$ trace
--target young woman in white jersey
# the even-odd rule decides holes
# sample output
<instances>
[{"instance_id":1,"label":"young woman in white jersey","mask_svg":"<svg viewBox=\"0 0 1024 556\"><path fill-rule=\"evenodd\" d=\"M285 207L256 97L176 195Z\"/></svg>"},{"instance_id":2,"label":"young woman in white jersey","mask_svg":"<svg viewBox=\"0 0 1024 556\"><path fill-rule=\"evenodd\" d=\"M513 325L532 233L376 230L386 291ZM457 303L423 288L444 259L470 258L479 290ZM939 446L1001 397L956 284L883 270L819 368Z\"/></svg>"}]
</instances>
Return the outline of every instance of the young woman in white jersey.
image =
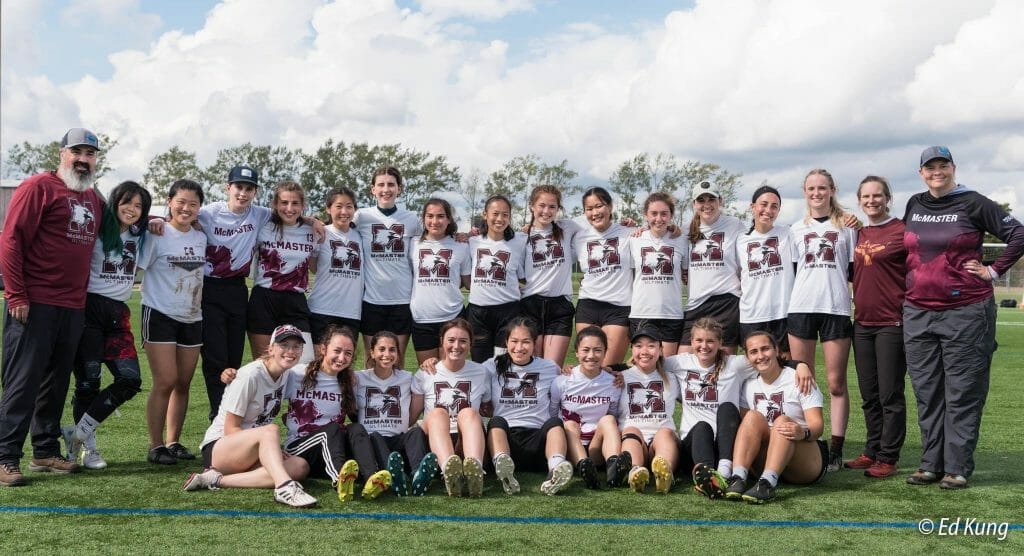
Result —
<instances>
[{"instance_id":1,"label":"young woman in white jersey","mask_svg":"<svg viewBox=\"0 0 1024 556\"><path fill-rule=\"evenodd\" d=\"M204 199L202 187L192 180L178 180L171 185L168 195L169 218L162 235L150 235L137 265L146 270L142 286L142 337L153 378L153 385L147 401L147 424L150 448L146 460L158 464L175 464L179 459L190 460L196 457L179 443L188 403L190 385L200 353L203 338L202 327L203 266L205 262L206 236L192 228Z\"/></svg>"},{"instance_id":2,"label":"young woman in white jersey","mask_svg":"<svg viewBox=\"0 0 1024 556\"><path fill-rule=\"evenodd\" d=\"M302 332L292 325L282 325L274 330L266 355L239 369L235 378L227 387L217 416L207 431L201 446L205 472L191 474L183 485L186 491L225 488L274 488L275 501L294 507L311 507L318 501L305 492L297 480L309 474L309 465L303 457L287 457L281 450L279 428L273 421L281 407L288 381L288 370L298 363L305 342Z\"/></svg>"},{"instance_id":3,"label":"young woman in white jersey","mask_svg":"<svg viewBox=\"0 0 1024 556\"><path fill-rule=\"evenodd\" d=\"M815 386L809 393L802 393L797 384L796 371L780 358L777 344L769 332L756 331L746 338L744 347L748 360L759 376L744 383L740 409L742 418L734 449L733 469L725 495L727 499L744 500L757 505L775 498L778 481L782 479L793 484L809 484L820 480L827 471L827 445L819 439L823 431L822 394ZM750 472L763 469L757 482L747 480L752 477Z\"/></svg>"},{"instance_id":4,"label":"young woman in white jersey","mask_svg":"<svg viewBox=\"0 0 1024 556\"><path fill-rule=\"evenodd\" d=\"M508 323L506 352L483 363L491 375L491 387L493 415L488 424L487 442L495 470L495 474L506 494L519 493L519 484L514 475L516 466L536 471L546 470L549 474L540 488L546 495L555 495L567 485L573 474L573 465L566 460L566 437L561 418L550 414L550 386L560 374L560 368L550 360L534 357L536 339L538 335L533 321L527 317L516 317Z\"/></svg>"},{"instance_id":5,"label":"young woman in white jersey","mask_svg":"<svg viewBox=\"0 0 1024 556\"><path fill-rule=\"evenodd\" d=\"M252 353L264 353L269 342L269 335L278 324L289 321L305 333L310 334L310 311L305 294L308 285L310 260L318 247L312 226L302 220L302 215L305 205L305 195L300 185L294 182L286 181L276 184L272 203L273 211L270 221L261 228L258 235L258 267L248 306L248 331ZM312 343L309 343L303 356L303 361L312 360ZM306 341L311 342L311 336Z\"/></svg>"},{"instance_id":6,"label":"young woman in white jersey","mask_svg":"<svg viewBox=\"0 0 1024 556\"><path fill-rule=\"evenodd\" d=\"M774 225L781 208L781 196L775 188L766 185L758 188L753 194L751 204L754 224L736 241L736 254L739 262L741 288L740 305L740 337L744 338L753 331L762 330L770 332L780 346L785 358L789 355L787 320L791 292L793 288L795 251L789 228Z\"/></svg>"},{"instance_id":7,"label":"young woman in white jersey","mask_svg":"<svg viewBox=\"0 0 1024 556\"><path fill-rule=\"evenodd\" d=\"M572 369L571 374L558 376L552 384L550 393L551 415L561 418L565 432L569 459L575 466L586 487L592 489L600 488L601 483L597 475L597 467L603 464L606 469L606 484L610 487L622 486L632 466L631 457L628 452L621 455L621 440L617 420L619 399L621 395L621 388L615 384L614 376L603 368L604 355L607 349L607 337L599 327L589 326L576 334L576 355L580 365Z\"/></svg>"},{"instance_id":8,"label":"young woman in white jersey","mask_svg":"<svg viewBox=\"0 0 1024 556\"><path fill-rule=\"evenodd\" d=\"M650 472L654 474L656 491L660 493L668 493L674 481L674 471L678 457L678 438L673 420L673 415L678 394L678 385L674 376L666 372L660 344L655 331L642 328L631 337L633 366L621 373L623 388L619 403L619 427L622 432L622 450L629 453L633 465L628 476L628 484L635 492L643 493L650 479Z\"/></svg>"},{"instance_id":9,"label":"young woman in white jersey","mask_svg":"<svg viewBox=\"0 0 1024 556\"><path fill-rule=\"evenodd\" d=\"M682 302L683 276L689 257L689 245L686 237L673 237L669 230L675 211L675 202L672 196L662 192L653 192L644 200L643 209L648 228L629 242L633 269L633 281L630 317L630 331L634 332L642 328L649 328L658 333L663 353L676 354L683 328L683 309Z\"/></svg>"},{"instance_id":10,"label":"young woman in white jersey","mask_svg":"<svg viewBox=\"0 0 1024 556\"><path fill-rule=\"evenodd\" d=\"M579 298L576 309L576 332L591 325L599 326L608 337L608 349L605 355L604 366L622 363L629 343L629 319L632 288L631 255L627 244L634 229L613 222L612 198L604 188L594 187L584 192L582 199L584 214L589 224L576 234L573 241L573 251L577 257L583 274L579 290Z\"/></svg>"},{"instance_id":11,"label":"young woman in white jersey","mask_svg":"<svg viewBox=\"0 0 1024 556\"><path fill-rule=\"evenodd\" d=\"M525 266L526 283L522 293L522 314L531 318L538 324L539 330L535 355L554 361L559 366L563 366L573 330L573 318L576 312L572 302L572 289L573 238L581 227L571 220L555 220L562 207L562 192L554 185L538 185L531 191L529 203L531 218L525 230L529 243Z\"/></svg>"},{"instance_id":12,"label":"young woman in white jersey","mask_svg":"<svg viewBox=\"0 0 1024 556\"><path fill-rule=\"evenodd\" d=\"M134 181L125 181L113 189L109 196L92 256L85 311L85 322L78 348L74 367L75 387L72 404L75 425L63 428L69 461L80 462L88 469L104 469L107 465L96 446L96 429L115 409L135 396L141 389L141 373L130 321L130 310L125 302L131 295L135 277L136 263L143 246L151 201L150 193ZM103 363L110 370L115 380L106 389L100 390Z\"/></svg>"},{"instance_id":13,"label":"young woman in white jersey","mask_svg":"<svg viewBox=\"0 0 1024 556\"><path fill-rule=\"evenodd\" d=\"M432 366L435 372L418 372L413 383L413 404L424 409L421 427L427 434L430 448L440 463L448 496L462 496L464 489L472 497L482 496L485 437L480 411L481 404L491 400L490 374L482 365L467 360L473 338L472 328L465 319L457 318L441 326L442 359Z\"/></svg>"},{"instance_id":14,"label":"young woman in white jersey","mask_svg":"<svg viewBox=\"0 0 1024 556\"><path fill-rule=\"evenodd\" d=\"M473 328L474 343L472 349L472 360L482 362L500 352L499 346L504 346L507 335L506 326L511 319L520 314L520 281L524 279L527 236L516 232L510 227L512 209L510 201L502 195L494 195L484 203L483 222L480 235L470 238L469 246L473 265L469 303L466 310L467 320Z\"/></svg>"},{"instance_id":15,"label":"young woman in white jersey","mask_svg":"<svg viewBox=\"0 0 1024 556\"><path fill-rule=\"evenodd\" d=\"M321 345L321 336L328 325L345 326L358 333L360 322L363 291L362 250L360 236L352 225L352 219L357 209L355 192L347 188L341 187L331 191L327 197L327 211L331 223L325 228L325 241L321 243L310 261L310 268L316 275L308 300L312 338L316 344Z\"/></svg>"},{"instance_id":16,"label":"young woman in white jersey","mask_svg":"<svg viewBox=\"0 0 1024 556\"><path fill-rule=\"evenodd\" d=\"M371 338L371 357L374 367L356 372L355 396L358 414L356 419L360 426L359 432L350 431L350 440L355 458L360 464L360 473L365 477L368 488L373 482L372 476L382 471L389 474L389 483L396 496L424 495L437 471L436 455L428 454L426 437L421 427L415 426L415 418L422 413L421 397L416 404L412 400L413 373L398 368L398 340L396 335L387 331L380 331ZM407 471L416 471L411 486L406 477ZM368 434L368 442L364 443L357 436ZM406 461L410 462L411 468L406 469ZM364 499L368 494L364 488Z\"/></svg>"},{"instance_id":17,"label":"young woman in white jersey","mask_svg":"<svg viewBox=\"0 0 1024 556\"><path fill-rule=\"evenodd\" d=\"M456 228L452 207L448 201L438 198L431 198L424 204L422 217L424 230L421 236L413 240L410 258L413 269L412 299L409 305L413 320L412 337L418 363L440 356L439 345L440 329L443 324L464 314L464 302L462 288L469 289L472 264L468 245L454 240Z\"/></svg>"},{"instance_id":18,"label":"young woman in white jersey","mask_svg":"<svg viewBox=\"0 0 1024 556\"><path fill-rule=\"evenodd\" d=\"M830 394L830 435L829 470L841 469L843 448L850 407L847 385L847 366L853 333L849 282L852 276L856 230L845 226L844 211L836 199L837 189L831 175L825 169L814 169L806 176L803 188L809 214L791 226L791 233L797 254L797 268L787 321L790 349L793 358L815 368L815 344L820 337Z\"/></svg>"},{"instance_id":19,"label":"young woman in white jersey","mask_svg":"<svg viewBox=\"0 0 1024 556\"><path fill-rule=\"evenodd\" d=\"M363 250L364 293L360 329L363 335L365 354L369 353L369 338L381 330L390 330L399 336L399 360L403 361L413 323L410 307L413 278L408 249L413 239L421 234L422 230L419 217L414 213L398 207L396 203L402 192L402 176L398 169L389 166L376 169L371 179L371 193L376 201L376 206L359 209L355 217L355 223L360 234Z\"/></svg>"},{"instance_id":20,"label":"young woman in white jersey","mask_svg":"<svg viewBox=\"0 0 1024 556\"><path fill-rule=\"evenodd\" d=\"M691 324L703 317L712 317L723 326L723 348L733 354L739 343L739 312L740 296L739 259L736 253L736 242L747 229L736 217L722 214L722 197L718 185L706 180L694 185L692 197L694 215L689 228L688 238L691 246L688 271L688 291L683 332L679 347L679 353L689 352L691 340Z\"/></svg>"}]
</instances>

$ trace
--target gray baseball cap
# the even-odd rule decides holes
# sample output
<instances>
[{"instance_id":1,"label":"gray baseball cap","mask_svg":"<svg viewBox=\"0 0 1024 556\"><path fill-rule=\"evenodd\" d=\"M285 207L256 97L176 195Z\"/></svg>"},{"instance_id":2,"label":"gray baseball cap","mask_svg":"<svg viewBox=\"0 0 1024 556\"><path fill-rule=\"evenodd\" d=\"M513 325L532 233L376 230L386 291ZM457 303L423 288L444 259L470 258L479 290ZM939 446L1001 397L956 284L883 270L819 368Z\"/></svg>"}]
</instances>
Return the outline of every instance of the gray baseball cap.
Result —
<instances>
[{"instance_id":1,"label":"gray baseball cap","mask_svg":"<svg viewBox=\"0 0 1024 556\"><path fill-rule=\"evenodd\" d=\"M691 200L695 201L702 195L706 194L711 195L717 198L721 198L721 194L719 188L715 183L708 180L703 180L694 186Z\"/></svg>"},{"instance_id":2,"label":"gray baseball cap","mask_svg":"<svg viewBox=\"0 0 1024 556\"><path fill-rule=\"evenodd\" d=\"M934 146L926 148L921 154L920 159L920 166L923 167L928 162L935 159L943 159L953 163L953 159L950 150L944 146Z\"/></svg>"},{"instance_id":3,"label":"gray baseball cap","mask_svg":"<svg viewBox=\"0 0 1024 556\"><path fill-rule=\"evenodd\" d=\"M69 148L79 146L88 146L100 151L100 149L98 137L92 132L83 128L71 128L66 132L61 141L60 148Z\"/></svg>"}]
</instances>

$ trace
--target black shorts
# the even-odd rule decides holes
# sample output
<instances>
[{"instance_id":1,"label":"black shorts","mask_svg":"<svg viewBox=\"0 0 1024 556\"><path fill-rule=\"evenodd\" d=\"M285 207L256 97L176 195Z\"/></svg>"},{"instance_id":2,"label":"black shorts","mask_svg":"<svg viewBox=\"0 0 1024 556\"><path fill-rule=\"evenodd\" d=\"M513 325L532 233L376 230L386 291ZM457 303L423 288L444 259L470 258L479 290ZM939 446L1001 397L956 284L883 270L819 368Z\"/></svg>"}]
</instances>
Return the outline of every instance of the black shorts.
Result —
<instances>
[{"instance_id":1,"label":"black shorts","mask_svg":"<svg viewBox=\"0 0 1024 556\"><path fill-rule=\"evenodd\" d=\"M319 344L323 333L329 325L335 325L344 326L350 328L354 334L358 335L360 327L360 321L353 319L320 314L312 312L309 319L312 339L315 344Z\"/></svg>"},{"instance_id":2,"label":"black shorts","mask_svg":"<svg viewBox=\"0 0 1024 556\"><path fill-rule=\"evenodd\" d=\"M594 325L600 327L610 325L630 327L629 314L631 310L631 306L621 306L606 302L590 299L579 299L576 309L576 325Z\"/></svg>"},{"instance_id":3,"label":"black shorts","mask_svg":"<svg viewBox=\"0 0 1024 556\"><path fill-rule=\"evenodd\" d=\"M416 351L425 351L439 348L441 344L440 335L440 331L442 327L447 322L443 321L434 323L421 323L413 322L411 333L412 342ZM455 318L465 318L466 314L465 307Z\"/></svg>"},{"instance_id":4,"label":"black shorts","mask_svg":"<svg viewBox=\"0 0 1024 556\"><path fill-rule=\"evenodd\" d=\"M215 444L220 440L217 439L201 447L201 455L202 465L204 469L208 469L212 468L212 457L213 451Z\"/></svg>"},{"instance_id":5,"label":"black shorts","mask_svg":"<svg viewBox=\"0 0 1024 556\"><path fill-rule=\"evenodd\" d=\"M514 427L509 427L506 420L501 417L493 417L488 424L488 432L497 428L505 431L508 439L510 454L517 467L524 470L544 472L548 471L547 458L545 452L547 432L552 428L564 426L559 418L549 418L540 428Z\"/></svg>"},{"instance_id":6,"label":"black shorts","mask_svg":"<svg viewBox=\"0 0 1024 556\"><path fill-rule=\"evenodd\" d=\"M303 293L291 291L276 291L255 285L251 292L248 304L247 319L247 331L254 334L271 335L276 327L285 324L290 324L305 332L311 332L310 317L311 312L308 307L307 300Z\"/></svg>"},{"instance_id":7,"label":"black shorts","mask_svg":"<svg viewBox=\"0 0 1024 556\"><path fill-rule=\"evenodd\" d=\"M362 302L360 332L366 337L372 336L384 329L402 337L411 334L413 322L409 304L387 305L372 304L364 301Z\"/></svg>"},{"instance_id":8,"label":"black shorts","mask_svg":"<svg viewBox=\"0 0 1024 556\"><path fill-rule=\"evenodd\" d=\"M774 339L782 352L789 352L788 331L787 318L773 320L755 323L740 323L740 332L741 342L745 342L748 335L756 331L764 331L769 333Z\"/></svg>"},{"instance_id":9,"label":"black shorts","mask_svg":"<svg viewBox=\"0 0 1024 556\"><path fill-rule=\"evenodd\" d=\"M698 307L685 312L683 332L679 343L690 346L692 325L698 320L705 317L713 318L723 327L723 335L722 342L723 346L739 346L740 335L739 316L739 297L731 294L721 294L710 297Z\"/></svg>"},{"instance_id":10,"label":"black shorts","mask_svg":"<svg viewBox=\"0 0 1024 556\"><path fill-rule=\"evenodd\" d=\"M520 301L516 301L503 304L483 306L472 304L466 305L466 317L473 330L474 345L487 344L502 348L506 347L507 333L506 327L509 322L520 314Z\"/></svg>"},{"instance_id":11,"label":"black shorts","mask_svg":"<svg viewBox=\"0 0 1024 556\"><path fill-rule=\"evenodd\" d=\"M538 325L539 335L550 335L571 337L572 331L573 319L576 311L570 300L563 296L548 297L539 295L533 295L522 299L521 304L521 313L535 321Z\"/></svg>"},{"instance_id":12,"label":"black shorts","mask_svg":"<svg viewBox=\"0 0 1024 556\"><path fill-rule=\"evenodd\" d=\"M822 465L820 473L813 483L821 482L827 473L829 458L829 448L826 441L819 439L816 441L821 455Z\"/></svg>"},{"instance_id":13,"label":"black shorts","mask_svg":"<svg viewBox=\"0 0 1024 556\"><path fill-rule=\"evenodd\" d=\"M684 321L681 319L660 319L630 318L630 334L631 336L641 329L644 328L652 329L657 335L657 340L663 342L678 342L682 332Z\"/></svg>"},{"instance_id":14,"label":"black shorts","mask_svg":"<svg viewBox=\"0 0 1024 556\"><path fill-rule=\"evenodd\" d=\"M822 342L853 337L853 326L849 316L820 313L790 313L787 320L788 333L802 339L813 340L818 339Z\"/></svg>"},{"instance_id":15,"label":"black shorts","mask_svg":"<svg viewBox=\"0 0 1024 556\"><path fill-rule=\"evenodd\" d=\"M126 303L97 294L87 293L84 326L78 348L78 360L83 361L111 361L138 358L134 336L131 329L130 311Z\"/></svg>"},{"instance_id":16,"label":"black shorts","mask_svg":"<svg viewBox=\"0 0 1024 556\"><path fill-rule=\"evenodd\" d=\"M150 307L142 305L142 321L141 330L143 343L164 344L175 344L179 347L190 348L203 346L202 320L191 323L182 323Z\"/></svg>"}]
</instances>

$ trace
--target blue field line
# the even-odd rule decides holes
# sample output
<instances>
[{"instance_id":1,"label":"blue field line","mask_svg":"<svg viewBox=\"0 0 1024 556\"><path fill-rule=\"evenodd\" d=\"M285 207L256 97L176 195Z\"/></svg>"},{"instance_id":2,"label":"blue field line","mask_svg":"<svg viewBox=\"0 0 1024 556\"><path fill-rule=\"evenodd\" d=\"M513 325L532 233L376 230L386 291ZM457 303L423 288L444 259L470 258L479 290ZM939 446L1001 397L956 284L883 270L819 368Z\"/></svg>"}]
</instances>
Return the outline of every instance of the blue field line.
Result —
<instances>
[{"instance_id":1,"label":"blue field line","mask_svg":"<svg viewBox=\"0 0 1024 556\"><path fill-rule=\"evenodd\" d=\"M748 527L882 529L918 529L918 522L799 521L713 520L685 519L572 518L544 517L484 516L458 516L384 513L282 512L268 512L225 510L139 508L34 507L0 506L0 513L42 514L49 513L83 515L119 515L150 516L255 518L290 519L345 519L432 522L520 524L580 525L679 526ZM1009 524L1009 530L1024 530L1024 524Z\"/></svg>"}]
</instances>

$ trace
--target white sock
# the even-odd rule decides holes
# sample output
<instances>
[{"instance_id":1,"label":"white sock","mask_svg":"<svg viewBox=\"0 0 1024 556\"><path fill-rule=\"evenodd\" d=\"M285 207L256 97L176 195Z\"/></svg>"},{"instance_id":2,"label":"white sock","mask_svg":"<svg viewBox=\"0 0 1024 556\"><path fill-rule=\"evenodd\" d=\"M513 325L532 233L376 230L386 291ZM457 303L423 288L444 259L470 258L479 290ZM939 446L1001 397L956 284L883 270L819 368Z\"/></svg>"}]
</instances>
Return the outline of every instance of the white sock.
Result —
<instances>
[{"instance_id":1,"label":"white sock","mask_svg":"<svg viewBox=\"0 0 1024 556\"><path fill-rule=\"evenodd\" d=\"M94 434L100 423L86 413L82 417L76 426L76 434L81 438L85 438L93 434Z\"/></svg>"},{"instance_id":2,"label":"white sock","mask_svg":"<svg viewBox=\"0 0 1024 556\"><path fill-rule=\"evenodd\" d=\"M548 458L548 463L549 471L554 469L562 462L566 461L565 455L560 454L555 454Z\"/></svg>"},{"instance_id":3,"label":"white sock","mask_svg":"<svg viewBox=\"0 0 1024 556\"><path fill-rule=\"evenodd\" d=\"M728 478L732 475L732 460L725 459L721 459L718 463L717 469L720 474L725 477Z\"/></svg>"},{"instance_id":4,"label":"white sock","mask_svg":"<svg viewBox=\"0 0 1024 556\"><path fill-rule=\"evenodd\" d=\"M742 480L746 481L748 476L748 468L740 466L735 466L732 472L733 476L739 476Z\"/></svg>"},{"instance_id":5,"label":"white sock","mask_svg":"<svg viewBox=\"0 0 1024 556\"><path fill-rule=\"evenodd\" d=\"M777 486L779 478L777 473L769 470L765 470L761 475L761 479L767 480L771 485L773 487Z\"/></svg>"}]
</instances>

